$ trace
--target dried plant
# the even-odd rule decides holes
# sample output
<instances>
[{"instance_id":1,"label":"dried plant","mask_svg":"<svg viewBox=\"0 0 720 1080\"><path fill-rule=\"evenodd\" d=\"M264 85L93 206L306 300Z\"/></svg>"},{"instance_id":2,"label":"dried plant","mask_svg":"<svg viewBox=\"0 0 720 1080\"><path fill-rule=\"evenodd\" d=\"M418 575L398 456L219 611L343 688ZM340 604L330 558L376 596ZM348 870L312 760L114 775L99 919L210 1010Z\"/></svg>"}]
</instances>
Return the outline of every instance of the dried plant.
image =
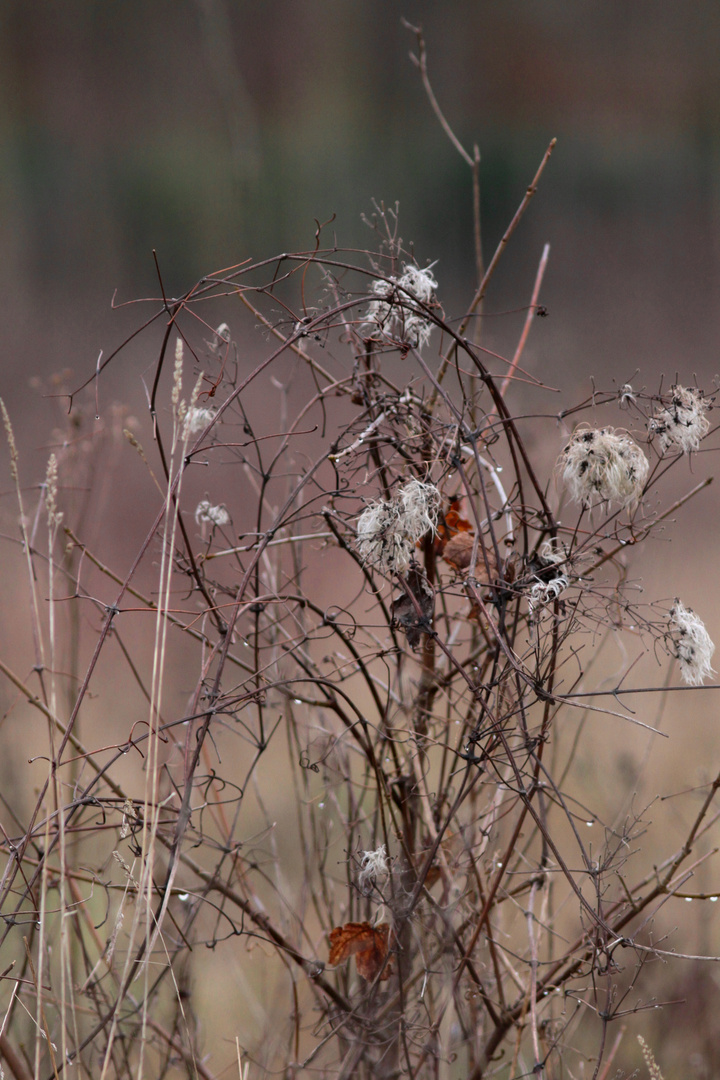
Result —
<instances>
[{"instance_id":1,"label":"dried plant","mask_svg":"<svg viewBox=\"0 0 720 1080\"><path fill-rule=\"evenodd\" d=\"M641 1049L642 1055L648 1069L651 1080L664 1080L663 1076L650 1048L642 1036L638 1035L638 1039Z\"/></svg>"},{"instance_id":2,"label":"dried plant","mask_svg":"<svg viewBox=\"0 0 720 1080\"><path fill-rule=\"evenodd\" d=\"M578 772L579 754L593 721L640 727L653 746L655 726L623 705L630 693L667 697L675 658L685 682L697 687L711 677L712 643L700 618L678 600L640 601L627 562L706 482L662 505L665 478L688 466L682 454L712 445L705 396L674 386L671 401L623 386L563 411L587 412L587 420L570 432L538 380L522 421L512 397L548 257L544 251L516 350L506 361L483 348L477 321L495 269L553 146L486 270L481 259L461 324L443 314L441 276L420 267L399 239L397 214L379 204L372 220L378 245L363 256L324 245L321 228L311 249L209 274L179 298L150 301L144 326L162 329L144 432L117 407L92 427L80 387L69 394L74 438L59 437L35 510L46 514L46 539L25 504L11 419L3 408L31 598L23 628L34 654L24 673L8 657L0 667L12 695L3 723L22 723L34 759L4 798L2 902L5 994L0 1053L13 1076L220 1077L240 1059L244 1076L354 1077L555 1076L589 1054L596 1078L609 1067L608 1031L644 1007L635 989L648 959L673 955L652 927L667 899L682 894L699 840L716 821L717 774L693 809L680 843L669 838L650 870L636 857L645 822L639 808L602 817L601 796ZM96 499L109 475L126 486L145 537L130 565L75 494L84 488ZM621 670L609 675L598 658L604 638L631 643ZM632 685L637 657L655 651L669 677ZM252 369L237 341L259 332L266 354ZM112 472L109 461L124 432L134 454ZM637 419L631 433L609 426L619 404ZM124 358L120 347L101 364L91 382ZM424 42L417 31L420 71L427 82ZM477 156L461 149L476 177ZM595 826L591 847L580 825Z\"/></svg>"}]
</instances>

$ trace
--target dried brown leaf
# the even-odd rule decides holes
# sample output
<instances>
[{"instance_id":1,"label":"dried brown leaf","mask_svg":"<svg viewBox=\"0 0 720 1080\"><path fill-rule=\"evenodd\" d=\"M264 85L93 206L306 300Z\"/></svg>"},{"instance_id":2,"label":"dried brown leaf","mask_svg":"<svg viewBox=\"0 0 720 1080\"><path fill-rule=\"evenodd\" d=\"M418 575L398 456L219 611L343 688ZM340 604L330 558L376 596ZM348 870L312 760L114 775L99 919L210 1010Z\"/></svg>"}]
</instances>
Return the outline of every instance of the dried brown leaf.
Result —
<instances>
[{"instance_id":1,"label":"dried brown leaf","mask_svg":"<svg viewBox=\"0 0 720 1080\"><path fill-rule=\"evenodd\" d=\"M468 532L461 532L450 538L444 546L442 557L450 566L459 571L467 569L470 565L473 550L475 546L475 536Z\"/></svg>"},{"instance_id":2,"label":"dried brown leaf","mask_svg":"<svg viewBox=\"0 0 720 1080\"><path fill-rule=\"evenodd\" d=\"M449 565L459 572L463 572L469 569L472 559L472 554L475 547L475 536L468 532L459 532L445 544L442 557ZM497 575L497 563L492 545L486 540L484 554L482 546L479 542L477 548L474 576L481 582L490 584L494 582Z\"/></svg>"},{"instance_id":3,"label":"dried brown leaf","mask_svg":"<svg viewBox=\"0 0 720 1080\"><path fill-rule=\"evenodd\" d=\"M381 981L388 979L393 971L390 960L386 963L389 941L389 926L386 922L374 927L368 922L356 923L351 922L330 931L329 936L330 945L329 964L335 966L355 955L358 974L367 981L372 981L382 969Z\"/></svg>"},{"instance_id":4,"label":"dried brown leaf","mask_svg":"<svg viewBox=\"0 0 720 1080\"><path fill-rule=\"evenodd\" d=\"M435 594L423 571L416 567L411 567L404 579L409 589L393 600L391 607L393 624L404 632L412 649L416 649L420 643L423 633L430 627L434 613Z\"/></svg>"}]
</instances>

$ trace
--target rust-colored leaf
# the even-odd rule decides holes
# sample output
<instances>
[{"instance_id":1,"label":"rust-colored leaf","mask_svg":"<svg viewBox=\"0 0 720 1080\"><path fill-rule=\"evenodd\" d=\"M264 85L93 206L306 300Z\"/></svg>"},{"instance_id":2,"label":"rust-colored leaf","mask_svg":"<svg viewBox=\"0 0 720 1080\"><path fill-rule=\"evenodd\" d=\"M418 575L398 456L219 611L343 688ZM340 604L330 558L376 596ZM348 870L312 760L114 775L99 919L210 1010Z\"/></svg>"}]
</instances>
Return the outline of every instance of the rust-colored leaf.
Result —
<instances>
[{"instance_id":1,"label":"rust-colored leaf","mask_svg":"<svg viewBox=\"0 0 720 1080\"><path fill-rule=\"evenodd\" d=\"M333 966L343 962L355 954L357 972L366 981L372 981L382 969L381 981L388 979L392 972L391 962L385 963L388 951L389 937L389 926L386 922L374 927L368 922L347 923L330 931L329 936L330 945L329 964Z\"/></svg>"},{"instance_id":2,"label":"rust-colored leaf","mask_svg":"<svg viewBox=\"0 0 720 1080\"><path fill-rule=\"evenodd\" d=\"M457 496L450 500L449 507L438 523L435 541L435 550L437 555L442 555L446 545L456 535L474 531L469 521L460 515L461 498Z\"/></svg>"},{"instance_id":3,"label":"rust-colored leaf","mask_svg":"<svg viewBox=\"0 0 720 1080\"><path fill-rule=\"evenodd\" d=\"M379 924L374 930L374 941L370 947L356 953L355 958L358 973L364 980L373 981L381 971L380 980L383 981L389 978L392 972L391 962L385 963L388 951L389 933L389 924Z\"/></svg>"},{"instance_id":4,"label":"rust-colored leaf","mask_svg":"<svg viewBox=\"0 0 720 1080\"><path fill-rule=\"evenodd\" d=\"M352 955L370 946L374 941L374 930L369 922L356 923L350 922L331 930L329 934L330 946L329 965L334 966L346 960Z\"/></svg>"},{"instance_id":5,"label":"rust-colored leaf","mask_svg":"<svg viewBox=\"0 0 720 1080\"><path fill-rule=\"evenodd\" d=\"M455 500L450 509L445 515L444 524L445 530L450 538L451 537L463 532L473 532L473 527L469 521L460 515L459 510L460 500Z\"/></svg>"}]
</instances>

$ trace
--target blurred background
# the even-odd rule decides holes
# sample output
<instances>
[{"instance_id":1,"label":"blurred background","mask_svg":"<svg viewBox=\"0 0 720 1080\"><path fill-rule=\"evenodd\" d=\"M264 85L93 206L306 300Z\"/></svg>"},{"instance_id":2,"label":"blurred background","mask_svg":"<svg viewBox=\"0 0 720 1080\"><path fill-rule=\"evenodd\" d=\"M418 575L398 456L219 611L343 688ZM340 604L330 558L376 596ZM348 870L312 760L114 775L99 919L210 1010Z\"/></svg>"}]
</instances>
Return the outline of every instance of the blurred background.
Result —
<instances>
[{"instance_id":1,"label":"blurred background","mask_svg":"<svg viewBox=\"0 0 720 1080\"><path fill-rule=\"evenodd\" d=\"M415 44L400 17L424 26L435 93L462 142L481 148L484 249L488 259L553 136L558 146L488 304L489 313L529 288L544 241L553 245L543 298L552 314L543 339L554 369L569 369L578 382L606 371L629 379L634 370L715 374L720 314L720 8L711 0L697 3L528 0L364 0L360 5L327 0L64 0L63 4L6 0L0 6L0 89L3 394L21 399L27 373L69 367L84 372L121 332L109 303L157 291L151 251L156 248L169 293L179 293L205 272L311 245L316 223L334 215L338 244L367 246L370 237L360 218L374 199L400 203L401 233L423 263L436 259L443 301L462 310L473 274L469 170L438 128L408 54Z\"/></svg>"},{"instance_id":2,"label":"blurred background","mask_svg":"<svg viewBox=\"0 0 720 1080\"><path fill-rule=\"evenodd\" d=\"M463 145L480 147L484 254L489 259L553 136L559 141L535 197L500 267L486 306L486 341L502 343L505 310L527 303L544 243L552 247L541 299L550 314L533 332L525 358L539 377L579 398L616 380L657 390L661 376L712 390L720 365L720 6L713 0L686 5L659 0L402 0L62 0L4 0L0 5L0 289L1 393L11 411L30 479L42 476L57 406L38 391L53 374L70 367L76 384L92 373L100 349L108 353L142 320L137 307L112 310L112 303L158 293L152 250L156 251L168 294L180 294L202 275L233 264L312 246L317 222L336 216L331 229L342 247L372 247L373 239L361 218L377 200L400 205L400 232L422 266L435 259L440 297L449 316L462 314L474 288L470 173L432 115L409 52L417 46L400 17L424 26L432 87ZM659 995L688 1001L674 1011L673 1061L689 1075L710 1076L720 1064L716 969L686 967L687 985L661 986ZM676 563L673 586L704 614L714 638L713 595L687 551ZM138 371L156 359L153 346L136 367L112 369L112 394L142 409ZM691 513L703 529L716 527L717 495L699 498ZM670 1033L656 1026L653 1046L659 1061ZM698 947L717 953L720 943L708 933ZM715 719L709 694L700 705L709 725ZM551 460L561 444L553 428ZM718 745L712 727L704 751Z\"/></svg>"}]
</instances>

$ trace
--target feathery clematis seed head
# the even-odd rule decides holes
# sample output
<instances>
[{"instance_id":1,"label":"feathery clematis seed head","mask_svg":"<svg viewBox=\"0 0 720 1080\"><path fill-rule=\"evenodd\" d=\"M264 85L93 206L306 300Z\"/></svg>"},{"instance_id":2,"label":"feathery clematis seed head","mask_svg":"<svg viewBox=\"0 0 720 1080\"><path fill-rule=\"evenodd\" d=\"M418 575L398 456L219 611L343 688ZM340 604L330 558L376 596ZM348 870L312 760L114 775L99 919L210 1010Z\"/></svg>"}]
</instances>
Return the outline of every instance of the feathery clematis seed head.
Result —
<instances>
[{"instance_id":1,"label":"feathery clematis seed head","mask_svg":"<svg viewBox=\"0 0 720 1080\"><path fill-rule=\"evenodd\" d=\"M429 266L422 269L412 265L406 265L403 269L403 273L398 282L401 287L409 291L421 302L425 304L431 304L434 293L438 286Z\"/></svg>"},{"instance_id":2,"label":"feathery clematis seed head","mask_svg":"<svg viewBox=\"0 0 720 1080\"><path fill-rule=\"evenodd\" d=\"M528 612L531 626L539 621L541 610L559 598L562 593L570 586L569 574L563 572L561 567L568 562L567 553L559 548L556 540L544 540L533 563L535 570L531 579L533 583L527 592Z\"/></svg>"},{"instance_id":3,"label":"feathery clematis seed head","mask_svg":"<svg viewBox=\"0 0 720 1080\"><path fill-rule=\"evenodd\" d=\"M649 423L648 430L650 438L657 437L662 455L670 450L688 453L698 450L701 441L710 428L710 421L706 414L712 406L712 401L705 398L703 392L696 388L686 388L676 385L671 388L670 402L656 413Z\"/></svg>"},{"instance_id":4,"label":"feathery clematis seed head","mask_svg":"<svg viewBox=\"0 0 720 1080\"><path fill-rule=\"evenodd\" d=\"M369 303L363 324L373 334L379 333L384 337L409 344L420 350L429 342L433 324L427 319L419 304L428 305L432 303L437 283L429 268L421 269L411 265L406 265L400 278L392 277L387 281L377 280L373 283L372 292L376 298Z\"/></svg>"},{"instance_id":5,"label":"feathery clematis seed head","mask_svg":"<svg viewBox=\"0 0 720 1080\"><path fill-rule=\"evenodd\" d=\"M528 610L531 624L537 623L540 610L558 599L563 592L569 587L570 583L568 576L564 574L559 574L550 581L537 580L532 586L527 594Z\"/></svg>"},{"instance_id":6,"label":"feathery clematis seed head","mask_svg":"<svg viewBox=\"0 0 720 1080\"><path fill-rule=\"evenodd\" d=\"M207 343L210 351L215 354L219 353L227 347L231 340L231 332L228 324L223 322L213 331L213 339Z\"/></svg>"},{"instance_id":7,"label":"feathery clematis seed head","mask_svg":"<svg viewBox=\"0 0 720 1080\"><path fill-rule=\"evenodd\" d=\"M627 432L608 427L597 429L582 424L575 431L558 460L558 467L563 482L573 500L589 508L595 505L617 503L623 507L639 502L649 470L649 463L644 453Z\"/></svg>"},{"instance_id":8,"label":"feathery clematis seed head","mask_svg":"<svg viewBox=\"0 0 720 1080\"><path fill-rule=\"evenodd\" d=\"M378 849L362 851L361 868L358 878L358 886L363 893L367 894L373 884L380 883L386 880L390 873L386 845L382 844Z\"/></svg>"},{"instance_id":9,"label":"feathery clematis seed head","mask_svg":"<svg viewBox=\"0 0 720 1080\"><path fill-rule=\"evenodd\" d=\"M205 407L191 406L187 411L184 422L184 436L188 438L204 429L215 417L215 410Z\"/></svg>"},{"instance_id":10,"label":"feathery clematis seed head","mask_svg":"<svg viewBox=\"0 0 720 1080\"><path fill-rule=\"evenodd\" d=\"M539 552L540 557L545 565L558 565L567 561L568 557L567 552L561 549L558 545L557 539L546 540L541 544Z\"/></svg>"},{"instance_id":11,"label":"feathery clematis seed head","mask_svg":"<svg viewBox=\"0 0 720 1080\"><path fill-rule=\"evenodd\" d=\"M701 619L690 609L686 607L676 598L669 614L669 626L668 635L674 647L674 653L680 664L681 675L687 685L698 686L714 673L711 662L715 647Z\"/></svg>"},{"instance_id":12,"label":"feathery clematis seed head","mask_svg":"<svg viewBox=\"0 0 720 1080\"><path fill-rule=\"evenodd\" d=\"M410 564L416 544L426 533L435 530L442 499L435 485L414 479L403 486L390 501L380 501L369 505L357 521L357 547L362 558L385 573L404 572Z\"/></svg>"},{"instance_id":13,"label":"feathery clematis seed head","mask_svg":"<svg viewBox=\"0 0 720 1080\"><path fill-rule=\"evenodd\" d=\"M226 508L222 505L213 506L209 500L203 500L198 505L195 512L195 519L197 524L210 525L218 527L224 526L230 523L230 516Z\"/></svg>"}]
</instances>

